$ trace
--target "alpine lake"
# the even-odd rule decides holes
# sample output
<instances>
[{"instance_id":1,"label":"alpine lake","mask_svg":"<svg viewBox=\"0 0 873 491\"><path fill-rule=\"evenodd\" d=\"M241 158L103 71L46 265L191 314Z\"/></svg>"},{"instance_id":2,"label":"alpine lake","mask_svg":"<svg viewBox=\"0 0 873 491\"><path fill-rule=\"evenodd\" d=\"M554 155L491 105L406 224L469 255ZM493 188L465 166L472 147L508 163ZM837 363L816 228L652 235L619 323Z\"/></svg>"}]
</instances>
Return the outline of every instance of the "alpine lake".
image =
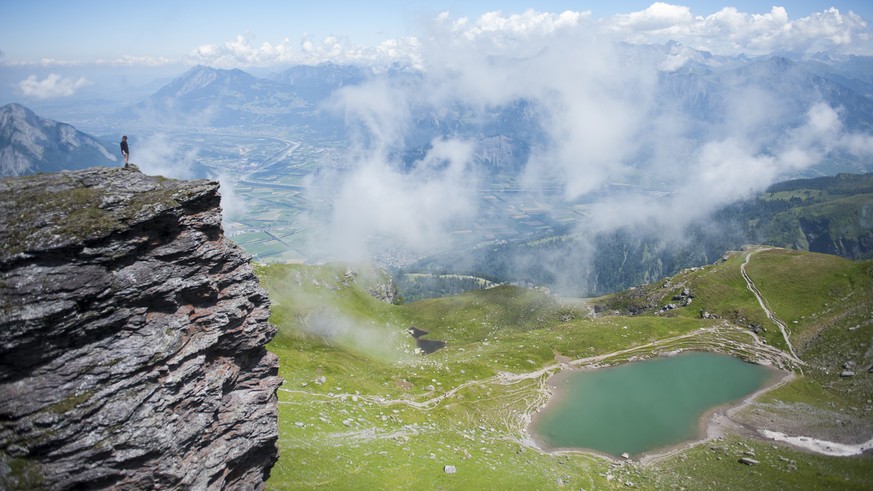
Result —
<instances>
[{"instance_id":1,"label":"alpine lake","mask_svg":"<svg viewBox=\"0 0 873 491\"><path fill-rule=\"evenodd\" d=\"M717 409L740 401L779 379L779 372L774 369L745 362L735 357L705 352L689 352L672 356L628 363L608 368L562 372L551 378L553 397L532 422L530 432L541 447L550 450L588 450L617 457L624 454L634 458L700 438L705 432L702 424L705 417Z\"/></svg>"}]
</instances>

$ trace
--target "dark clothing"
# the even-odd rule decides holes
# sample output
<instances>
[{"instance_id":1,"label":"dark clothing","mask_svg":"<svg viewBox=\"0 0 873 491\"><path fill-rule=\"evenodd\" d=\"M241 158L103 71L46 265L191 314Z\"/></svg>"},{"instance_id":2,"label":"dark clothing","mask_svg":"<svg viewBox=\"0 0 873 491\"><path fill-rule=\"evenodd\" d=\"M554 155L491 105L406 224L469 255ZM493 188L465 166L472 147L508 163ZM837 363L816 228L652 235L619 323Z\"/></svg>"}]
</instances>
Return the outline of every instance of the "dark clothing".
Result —
<instances>
[{"instance_id":1,"label":"dark clothing","mask_svg":"<svg viewBox=\"0 0 873 491\"><path fill-rule=\"evenodd\" d=\"M128 166L129 154L129 148L126 136L121 139L120 146L124 161L125 168L129 167Z\"/></svg>"}]
</instances>

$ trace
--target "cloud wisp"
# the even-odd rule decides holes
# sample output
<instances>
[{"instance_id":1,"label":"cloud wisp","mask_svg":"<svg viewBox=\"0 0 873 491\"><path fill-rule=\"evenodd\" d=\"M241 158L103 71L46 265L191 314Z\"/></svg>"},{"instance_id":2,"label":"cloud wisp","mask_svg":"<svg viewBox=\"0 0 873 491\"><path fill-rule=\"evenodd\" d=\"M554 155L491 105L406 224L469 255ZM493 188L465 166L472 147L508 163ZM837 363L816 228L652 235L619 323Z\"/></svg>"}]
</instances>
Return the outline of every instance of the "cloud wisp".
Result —
<instances>
[{"instance_id":1,"label":"cloud wisp","mask_svg":"<svg viewBox=\"0 0 873 491\"><path fill-rule=\"evenodd\" d=\"M661 44L672 41L720 55L762 55L777 52L812 54L819 52L834 52L850 54L871 54L869 22L853 12L831 8L793 19L786 8L778 6L763 14L742 12L733 7L725 7L718 11L704 15L685 6L656 1L644 10L598 19L593 18L590 11L541 12L531 9L518 13L488 12L476 18L453 17L449 11L441 13L417 35L385 40L377 45L361 45L339 36L329 36L317 41L305 35L296 42L287 37L277 42L258 42L253 34L241 35L222 44L203 44L186 55L189 62L221 67L315 64L324 62L384 65L400 62L420 67L427 55L427 45L443 34L450 32L456 42L481 52L504 53L511 51L518 56L529 56L533 49L528 41L596 28L599 35L635 44Z\"/></svg>"},{"instance_id":2,"label":"cloud wisp","mask_svg":"<svg viewBox=\"0 0 873 491\"><path fill-rule=\"evenodd\" d=\"M240 35L222 44L205 44L197 47L187 54L186 59L190 64L203 64L216 67L265 66L283 66L301 64L317 64L327 62L342 64L379 64L404 63L415 65L418 59L418 40L410 37L386 40L376 45L370 46L356 44L345 38L337 36L329 36L319 41L305 36L295 43L286 37L277 43L263 42L258 44L253 35Z\"/></svg>"},{"instance_id":3,"label":"cloud wisp","mask_svg":"<svg viewBox=\"0 0 873 491\"><path fill-rule=\"evenodd\" d=\"M450 243L449 232L456 223L472 220L477 210L476 182L471 167L473 144L460 140L433 140L431 151L407 170L384 154L371 153L355 163L351 169L310 181L308 186L309 198L314 201L330 200L332 208L327 229L329 239L320 241L325 252L333 257L355 261L368 259L388 247L397 246L424 252L434 252Z\"/></svg>"},{"instance_id":4,"label":"cloud wisp","mask_svg":"<svg viewBox=\"0 0 873 491\"><path fill-rule=\"evenodd\" d=\"M788 52L799 55L821 52L868 55L873 54L873 48L869 22L851 10L842 10L832 7L819 12L806 13L775 6L765 13L743 12L733 7L725 7L715 12L700 12L679 4L655 2L644 10L595 19L590 11L543 12L531 9L520 12L487 12L477 17L457 17L448 12L437 14L435 18L409 27L415 34L385 39L374 44L361 44L341 35L332 35L319 39L290 32L278 39L259 40L256 33L239 34L221 43L210 42L188 47L184 53L158 55L126 54L94 60L73 60L48 57L38 60L5 60L0 52L0 61L11 66L80 66L89 65L135 67L163 67L180 64L200 64L223 68L268 67L325 63L376 65L386 67L399 62L419 67L425 55L421 52L433 39L431 29L435 23L443 32L447 29L460 41L481 50L511 50L523 56L531 54L526 40L596 27L601 35L610 35L631 44L662 44L672 40L694 48L720 55L760 55L777 52Z\"/></svg>"},{"instance_id":5,"label":"cloud wisp","mask_svg":"<svg viewBox=\"0 0 873 491\"><path fill-rule=\"evenodd\" d=\"M603 22L604 28L619 34L634 43L662 43L673 40L718 54L733 55L741 53L755 55L782 52L813 53L817 51L850 49L870 39L867 21L851 11L843 13L836 7L792 20L786 8L774 5L768 13L756 14L741 12L733 7L726 7L708 16L693 15L688 7L657 2L644 10L628 14L617 15Z\"/></svg>"},{"instance_id":6,"label":"cloud wisp","mask_svg":"<svg viewBox=\"0 0 873 491\"><path fill-rule=\"evenodd\" d=\"M685 99L664 93L664 80L699 52L680 46L658 48L625 44L626 35L614 27L657 33L681 23L691 26L718 20L697 19L684 9L659 3L639 15L614 20L610 30L584 14L541 15L533 11L514 16L485 16L475 21L442 16L435 21L421 45L421 76L399 80L380 79L338 92L330 108L344 115L355 137L348 168L309 188L323 197L332 190L331 243L344 245L336 254L367 255L373 237L391 237L416 250L435 245L477 214L476 178L487 171L477 153L478 139L489 135L442 129L439 125L456 118L473 121L524 100L529 109L516 117L528 118L537 134L517 184L530 194L547 187L560 190L548 198L559 204L596 200L597 211L580 224L575 233L626 228L660 229L681 241L683 228L730 202L753 195L778 180L807 169L835 151L869 154L873 137L845 129L840 110L813 96L797 101L765 81L783 67L757 66L762 73L747 79L722 79L719 94L707 94L708 87L690 87L701 92ZM430 153L411 162L400 157L422 124L442 135L425 146ZM748 26L785 22L782 10L774 9L768 17L732 20ZM596 194L616 184L629 185L620 197ZM685 107L698 99L708 99L706 108ZM592 253L592 248L580 243L575 249L581 254ZM827 10L817 22L835 18L837 12ZM761 38L749 35L743 45L759 44ZM653 197L652 188L664 190Z\"/></svg>"},{"instance_id":7,"label":"cloud wisp","mask_svg":"<svg viewBox=\"0 0 873 491\"><path fill-rule=\"evenodd\" d=\"M151 175L157 175L177 179L192 179L196 177L194 166L197 161L197 152L193 149L186 151L168 135L163 133L148 134L143 138L131 137L130 147L131 151L131 160L144 172Z\"/></svg>"},{"instance_id":8,"label":"cloud wisp","mask_svg":"<svg viewBox=\"0 0 873 491\"><path fill-rule=\"evenodd\" d=\"M174 137L165 133L154 133L140 137L132 136L130 144L131 150L131 161L137 165L141 171L150 175L158 175L174 179L194 179L206 177L218 181L220 186L222 218L225 223L246 215L250 207L250 202L236 191L236 178L227 172L217 171L207 171L197 165L200 160L197 149L182 144Z\"/></svg>"},{"instance_id":9,"label":"cloud wisp","mask_svg":"<svg viewBox=\"0 0 873 491\"><path fill-rule=\"evenodd\" d=\"M73 96L78 90L91 84L91 82L84 77L80 77L76 79L64 77L58 74L52 73L45 78L41 80L35 75L32 75L18 83L18 88L24 96L40 99L47 99Z\"/></svg>"}]
</instances>

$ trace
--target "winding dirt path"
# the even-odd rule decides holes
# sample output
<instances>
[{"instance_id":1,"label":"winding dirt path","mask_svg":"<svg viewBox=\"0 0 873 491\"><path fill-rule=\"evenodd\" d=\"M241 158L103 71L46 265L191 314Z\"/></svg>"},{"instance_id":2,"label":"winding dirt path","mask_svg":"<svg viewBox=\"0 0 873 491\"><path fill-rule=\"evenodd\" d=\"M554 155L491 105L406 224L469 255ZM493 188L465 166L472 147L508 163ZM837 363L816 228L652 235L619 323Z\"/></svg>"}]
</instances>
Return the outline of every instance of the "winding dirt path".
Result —
<instances>
[{"instance_id":1,"label":"winding dirt path","mask_svg":"<svg viewBox=\"0 0 873 491\"><path fill-rule=\"evenodd\" d=\"M748 253L745 257L745 261L740 265L740 271L746 283L747 287L755 296L759 304L764 311L769 320L778 326L793 359L797 364L804 364L795 352L789 338L788 328L785 323L776 316L769 307L769 304L757 288L746 270L746 266L749 262L753 254L767 249L759 249Z\"/></svg>"},{"instance_id":2,"label":"winding dirt path","mask_svg":"<svg viewBox=\"0 0 873 491\"><path fill-rule=\"evenodd\" d=\"M843 457L859 455L873 448L873 438L867 441L859 444L848 444L817 439L811 437L801 436L790 436L784 433L767 430L759 430L759 433L765 437L770 439L787 443L819 454L839 457Z\"/></svg>"},{"instance_id":3,"label":"winding dirt path","mask_svg":"<svg viewBox=\"0 0 873 491\"><path fill-rule=\"evenodd\" d=\"M510 385L528 380L541 378L541 390L547 390L544 383L545 379L554 373L564 369L595 365L605 360L636 352L645 353L650 353L652 349L661 346L668 346L678 341L697 337L709 333L716 333L726 325L701 328L685 334L658 340L641 345L617 351L573 360L568 362L556 363L533 371L520 373L500 372L490 377L466 381L435 397L421 401L404 398L396 399L387 399L380 396L356 395L357 398L387 406L394 405L404 405L421 410L430 410L436 407L443 401L454 396L460 391L470 386L491 384ZM763 357L777 359L783 357L793 361L800 361L777 348L763 343L754 334L749 332L754 340L753 348L757 350ZM279 391L296 394L315 395L330 399L346 398L353 397L350 393L321 394L315 394L310 391L279 388Z\"/></svg>"}]
</instances>

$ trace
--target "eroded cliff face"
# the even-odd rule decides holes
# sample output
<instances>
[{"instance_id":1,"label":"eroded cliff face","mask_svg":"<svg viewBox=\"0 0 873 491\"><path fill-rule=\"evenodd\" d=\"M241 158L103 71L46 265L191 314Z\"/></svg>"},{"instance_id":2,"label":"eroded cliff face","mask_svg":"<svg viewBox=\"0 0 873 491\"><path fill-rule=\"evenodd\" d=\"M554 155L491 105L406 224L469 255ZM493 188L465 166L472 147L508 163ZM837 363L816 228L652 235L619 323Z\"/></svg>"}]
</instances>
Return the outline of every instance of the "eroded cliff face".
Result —
<instances>
[{"instance_id":1,"label":"eroded cliff face","mask_svg":"<svg viewBox=\"0 0 873 491\"><path fill-rule=\"evenodd\" d=\"M122 169L95 168L79 171L0 180L0 473L0 489L112 488L117 489L260 489L276 459L278 362L263 346L275 335L275 327L267 323L269 302L243 251L222 236L218 183L207 181L175 181Z\"/></svg>"}]
</instances>

